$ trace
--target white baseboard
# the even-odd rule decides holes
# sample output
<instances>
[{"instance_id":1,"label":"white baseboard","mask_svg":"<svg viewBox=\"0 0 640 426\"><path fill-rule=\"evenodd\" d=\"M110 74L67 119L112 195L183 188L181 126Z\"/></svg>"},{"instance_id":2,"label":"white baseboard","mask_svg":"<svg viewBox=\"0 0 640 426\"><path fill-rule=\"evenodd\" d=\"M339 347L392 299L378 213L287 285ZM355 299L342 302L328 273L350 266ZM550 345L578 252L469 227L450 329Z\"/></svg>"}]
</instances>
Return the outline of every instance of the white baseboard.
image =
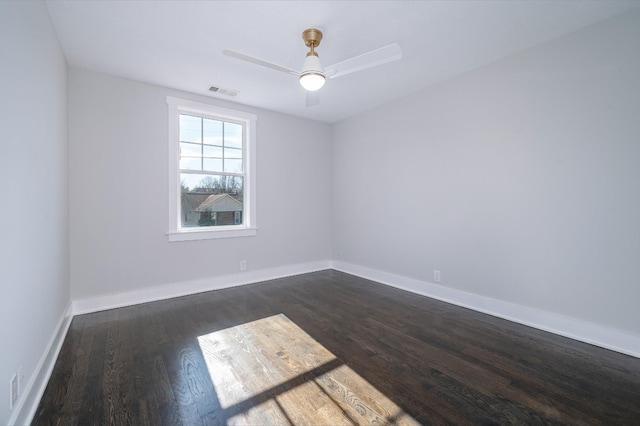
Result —
<instances>
[{"instance_id":1,"label":"white baseboard","mask_svg":"<svg viewBox=\"0 0 640 426\"><path fill-rule=\"evenodd\" d=\"M51 375L73 317L72 312L72 304L70 302L59 320L54 332L49 341L47 346L36 367L34 372L24 388L22 395L8 423L10 425L26 425L31 423Z\"/></svg>"},{"instance_id":2,"label":"white baseboard","mask_svg":"<svg viewBox=\"0 0 640 426\"><path fill-rule=\"evenodd\" d=\"M640 337L615 329L582 320L547 312L533 308L462 291L427 282L385 272L341 261L334 261L330 263L333 269L408 291L518 323L632 356L640 359Z\"/></svg>"},{"instance_id":3,"label":"white baseboard","mask_svg":"<svg viewBox=\"0 0 640 426\"><path fill-rule=\"evenodd\" d=\"M247 271L228 275L181 282L150 287L132 291L105 295L92 298L74 300L72 312L76 315L161 300L214 290L254 283L322 270L329 269L332 262L325 260L252 271Z\"/></svg>"}]
</instances>

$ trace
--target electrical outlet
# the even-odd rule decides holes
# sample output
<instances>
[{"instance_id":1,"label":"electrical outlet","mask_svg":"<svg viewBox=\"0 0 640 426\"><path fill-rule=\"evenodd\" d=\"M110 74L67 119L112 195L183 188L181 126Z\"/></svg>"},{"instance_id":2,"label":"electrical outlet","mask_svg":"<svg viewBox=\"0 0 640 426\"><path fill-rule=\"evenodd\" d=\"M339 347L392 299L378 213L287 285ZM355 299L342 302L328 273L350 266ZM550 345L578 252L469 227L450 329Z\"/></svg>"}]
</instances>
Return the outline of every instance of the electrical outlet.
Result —
<instances>
[{"instance_id":1,"label":"electrical outlet","mask_svg":"<svg viewBox=\"0 0 640 426\"><path fill-rule=\"evenodd\" d=\"M18 397L18 375L14 374L11 379L10 382L10 404L9 408L11 411L15 407Z\"/></svg>"},{"instance_id":2,"label":"electrical outlet","mask_svg":"<svg viewBox=\"0 0 640 426\"><path fill-rule=\"evenodd\" d=\"M433 281L437 283L440 283L441 281L441 271L439 270L433 270Z\"/></svg>"},{"instance_id":3,"label":"electrical outlet","mask_svg":"<svg viewBox=\"0 0 640 426\"><path fill-rule=\"evenodd\" d=\"M240 263L240 271L245 271L247 268L247 261L245 260L241 260Z\"/></svg>"}]
</instances>

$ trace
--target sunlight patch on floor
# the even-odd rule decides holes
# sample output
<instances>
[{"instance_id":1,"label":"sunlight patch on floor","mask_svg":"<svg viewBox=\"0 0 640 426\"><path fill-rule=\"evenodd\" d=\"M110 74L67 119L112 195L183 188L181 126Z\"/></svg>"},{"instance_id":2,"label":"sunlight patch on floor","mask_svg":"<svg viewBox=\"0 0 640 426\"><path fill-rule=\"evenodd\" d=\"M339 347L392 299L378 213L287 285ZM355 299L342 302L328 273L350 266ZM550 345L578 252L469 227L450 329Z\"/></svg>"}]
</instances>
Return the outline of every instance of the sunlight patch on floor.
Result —
<instances>
[{"instance_id":1,"label":"sunlight patch on floor","mask_svg":"<svg viewBox=\"0 0 640 426\"><path fill-rule=\"evenodd\" d=\"M200 347L222 408L227 424L379 424L419 424L387 397L351 369L284 315L276 315L198 337Z\"/></svg>"}]
</instances>

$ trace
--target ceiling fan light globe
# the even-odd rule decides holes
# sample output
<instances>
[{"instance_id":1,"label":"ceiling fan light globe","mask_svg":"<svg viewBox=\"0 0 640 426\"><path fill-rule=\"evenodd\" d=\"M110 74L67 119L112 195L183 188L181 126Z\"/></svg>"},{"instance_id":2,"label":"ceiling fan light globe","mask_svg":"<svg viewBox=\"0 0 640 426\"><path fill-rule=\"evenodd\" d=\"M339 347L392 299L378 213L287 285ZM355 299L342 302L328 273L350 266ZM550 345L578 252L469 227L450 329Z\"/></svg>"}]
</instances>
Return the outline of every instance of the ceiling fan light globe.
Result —
<instances>
[{"instance_id":1,"label":"ceiling fan light globe","mask_svg":"<svg viewBox=\"0 0 640 426\"><path fill-rule=\"evenodd\" d=\"M320 89L325 83L325 77L320 73L313 72L309 72L300 76L299 82L305 90L310 91L316 91Z\"/></svg>"},{"instance_id":2,"label":"ceiling fan light globe","mask_svg":"<svg viewBox=\"0 0 640 426\"><path fill-rule=\"evenodd\" d=\"M325 84L325 78L319 58L315 53L310 52L304 61L299 83L308 91L315 91L320 89Z\"/></svg>"}]
</instances>

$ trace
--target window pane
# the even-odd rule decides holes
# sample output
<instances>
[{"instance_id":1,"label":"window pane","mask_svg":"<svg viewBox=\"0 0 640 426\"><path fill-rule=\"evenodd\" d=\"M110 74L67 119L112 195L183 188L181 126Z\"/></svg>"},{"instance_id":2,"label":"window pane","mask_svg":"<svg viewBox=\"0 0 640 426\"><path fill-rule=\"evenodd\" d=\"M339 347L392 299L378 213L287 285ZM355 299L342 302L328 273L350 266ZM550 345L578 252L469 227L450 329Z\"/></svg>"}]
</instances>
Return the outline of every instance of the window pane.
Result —
<instances>
[{"instance_id":1,"label":"window pane","mask_svg":"<svg viewBox=\"0 0 640 426\"><path fill-rule=\"evenodd\" d=\"M201 166L202 166L200 158L186 157L182 156L180 160L179 168L181 169L188 170L201 170Z\"/></svg>"},{"instance_id":2,"label":"window pane","mask_svg":"<svg viewBox=\"0 0 640 426\"><path fill-rule=\"evenodd\" d=\"M207 119L203 119L203 128L204 142L202 143L213 145L222 145L222 139L223 122L215 120Z\"/></svg>"},{"instance_id":3,"label":"window pane","mask_svg":"<svg viewBox=\"0 0 640 426\"><path fill-rule=\"evenodd\" d=\"M225 147L229 147L242 148L242 134L243 126L239 124L226 122L224 124L224 143Z\"/></svg>"},{"instance_id":4,"label":"window pane","mask_svg":"<svg viewBox=\"0 0 640 426\"><path fill-rule=\"evenodd\" d=\"M222 158L223 154L223 152L222 147L218 146L213 146L203 145L203 153L205 157L213 157Z\"/></svg>"},{"instance_id":5,"label":"window pane","mask_svg":"<svg viewBox=\"0 0 640 426\"><path fill-rule=\"evenodd\" d=\"M185 142L192 142L201 143L201 133L202 119L198 117L180 114L180 141Z\"/></svg>"},{"instance_id":6,"label":"window pane","mask_svg":"<svg viewBox=\"0 0 640 426\"><path fill-rule=\"evenodd\" d=\"M181 173L181 194L180 213L182 227L197 227L242 225L244 207L243 200L243 177L197 174Z\"/></svg>"},{"instance_id":7,"label":"window pane","mask_svg":"<svg viewBox=\"0 0 640 426\"><path fill-rule=\"evenodd\" d=\"M205 158L203 159L204 167L203 165L203 170L210 171L214 171L221 172L223 167L222 159L210 158Z\"/></svg>"},{"instance_id":8,"label":"window pane","mask_svg":"<svg viewBox=\"0 0 640 426\"><path fill-rule=\"evenodd\" d=\"M242 172L242 160L240 159L225 159L224 166L224 171L227 172L235 172L239 173Z\"/></svg>"},{"instance_id":9,"label":"window pane","mask_svg":"<svg viewBox=\"0 0 640 426\"><path fill-rule=\"evenodd\" d=\"M201 155L201 149L202 145L193 143L180 143L180 152L181 156L197 157Z\"/></svg>"},{"instance_id":10,"label":"window pane","mask_svg":"<svg viewBox=\"0 0 640 426\"><path fill-rule=\"evenodd\" d=\"M233 148L229 148L225 147L224 151L224 155L225 159L234 158L242 158L242 151L241 149Z\"/></svg>"}]
</instances>

